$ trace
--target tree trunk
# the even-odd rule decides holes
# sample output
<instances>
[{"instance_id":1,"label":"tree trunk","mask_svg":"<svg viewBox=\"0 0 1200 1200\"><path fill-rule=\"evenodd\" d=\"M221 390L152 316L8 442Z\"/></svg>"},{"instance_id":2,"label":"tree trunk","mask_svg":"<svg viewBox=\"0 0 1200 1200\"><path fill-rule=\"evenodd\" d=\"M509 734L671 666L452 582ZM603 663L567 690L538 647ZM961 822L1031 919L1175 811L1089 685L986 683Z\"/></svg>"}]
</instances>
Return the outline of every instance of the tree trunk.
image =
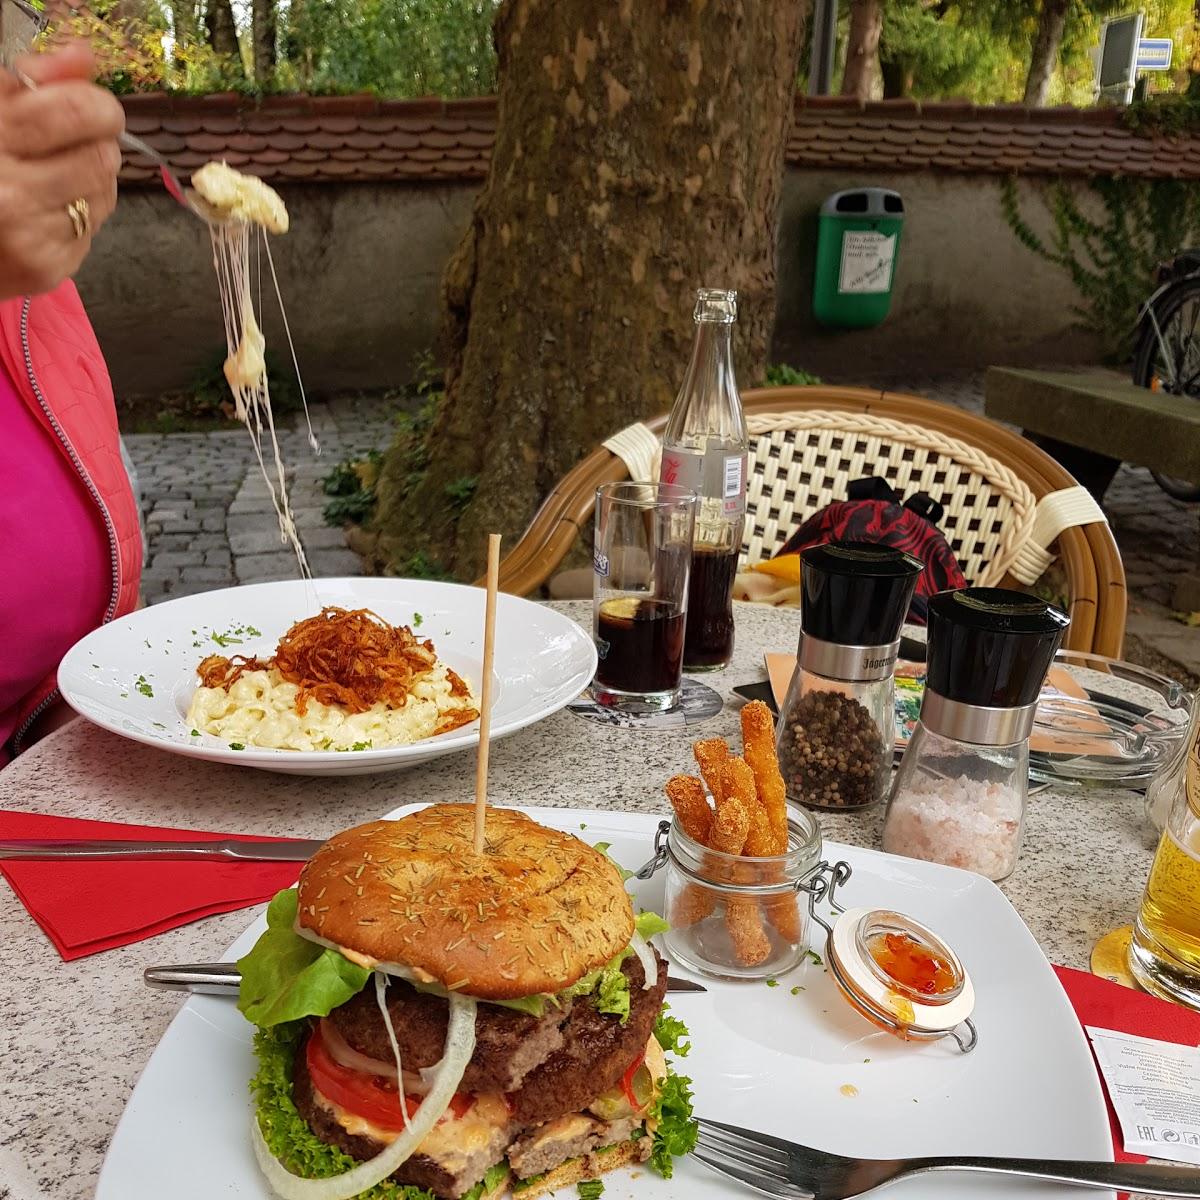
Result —
<instances>
[{"instance_id":1,"label":"tree trunk","mask_svg":"<svg viewBox=\"0 0 1200 1200\"><path fill-rule=\"evenodd\" d=\"M879 56L878 52L883 20L881 0L851 0L846 60L841 91L842 95L853 96L863 103L874 98L880 75Z\"/></svg>"},{"instance_id":2,"label":"tree trunk","mask_svg":"<svg viewBox=\"0 0 1200 1200\"><path fill-rule=\"evenodd\" d=\"M483 562L486 532L501 531L510 549L544 496L565 472L606 437L633 421L669 410L689 355L695 287L724 286L739 290L740 312L735 349L738 373L747 386L763 378L774 315L776 229L785 139L793 113L802 6L773 0L623 0L599 7L590 0L505 0L497 14L498 126L488 179L443 281L448 349L445 393L423 446L399 440L385 460L379 484L377 565L403 574L431 568L469 579Z\"/></svg>"},{"instance_id":3,"label":"tree trunk","mask_svg":"<svg viewBox=\"0 0 1200 1200\"><path fill-rule=\"evenodd\" d=\"M196 45L198 40L198 31L195 7L191 0L170 0L169 7L171 16L172 32L177 57L188 47Z\"/></svg>"},{"instance_id":4,"label":"tree trunk","mask_svg":"<svg viewBox=\"0 0 1200 1200\"><path fill-rule=\"evenodd\" d=\"M230 0L208 0L205 19L207 37L210 47L217 53L228 57L241 66L240 50L235 22Z\"/></svg>"},{"instance_id":5,"label":"tree trunk","mask_svg":"<svg viewBox=\"0 0 1200 1200\"><path fill-rule=\"evenodd\" d=\"M1026 106L1037 107L1044 106L1063 37L1070 0L1043 0L1023 101Z\"/></svg>"},{"instance_id":6,"label":"tree trunk","mask_svg":"<svg viewBox=\"0 0 1200 1200\"><path fill-rule=\"evenodd\" d=\"M260 89L267 87L272 81L277 60L276 49L276 0L252 0L252 29L253 65L255 82Z\"/></svg>"}]
</instances>

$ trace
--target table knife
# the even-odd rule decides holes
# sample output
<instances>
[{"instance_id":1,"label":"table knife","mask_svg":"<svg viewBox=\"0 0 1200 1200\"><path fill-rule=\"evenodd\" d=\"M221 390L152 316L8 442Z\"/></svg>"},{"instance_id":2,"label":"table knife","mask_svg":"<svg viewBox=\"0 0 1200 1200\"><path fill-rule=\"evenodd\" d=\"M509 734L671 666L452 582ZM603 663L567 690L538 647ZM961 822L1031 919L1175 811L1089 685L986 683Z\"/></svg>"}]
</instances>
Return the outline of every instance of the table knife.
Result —
<instances>
[{"instance_id":1,"label":"table knife","mask_svg":"<svg viewBox=\"0 0 1200 1200\"><path fill-rule=\"evenodd\" d=\"M157 990L181 991L230 996L236 994L241 978L237 963L209 963L155 966L144 969L144 981L146 985ZM668 976L666 992L679 993L708 991L703 985L690 980Z\"/></svg>"},{"instance_id":2,"label":"table knife","mask_svg":"<svg viewBox=\"0 0 1200 1200\"><path fill-rule=\"evenodd\" d=\"M21 839L0 841L0 859L68 860L143 859L180 860L208 859L306 862L324 843L320 840L257 841L241 839L228 839L201 841L142 841Z\"/></svg>"}]
</instances>

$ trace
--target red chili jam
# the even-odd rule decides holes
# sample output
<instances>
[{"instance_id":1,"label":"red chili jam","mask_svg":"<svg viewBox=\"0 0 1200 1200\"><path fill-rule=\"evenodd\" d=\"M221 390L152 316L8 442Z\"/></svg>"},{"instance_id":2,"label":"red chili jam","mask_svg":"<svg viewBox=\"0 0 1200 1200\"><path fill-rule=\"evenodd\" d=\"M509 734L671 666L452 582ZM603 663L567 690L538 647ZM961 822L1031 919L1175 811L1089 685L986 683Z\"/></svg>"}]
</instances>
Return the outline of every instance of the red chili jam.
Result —
<instances>
[{"instance_id":1,"label":"red chili jam","mask_svg":"<svg viewBox=\"0 0 1200 1200\"><path fill-rule=\"evenodd\" d=\"M954 989L957 982L953 968L908 934L891 932L873 936L866 945L873 959L887 976L912 992L932 996L941 995Z\"/></svg>"}]
</instances>

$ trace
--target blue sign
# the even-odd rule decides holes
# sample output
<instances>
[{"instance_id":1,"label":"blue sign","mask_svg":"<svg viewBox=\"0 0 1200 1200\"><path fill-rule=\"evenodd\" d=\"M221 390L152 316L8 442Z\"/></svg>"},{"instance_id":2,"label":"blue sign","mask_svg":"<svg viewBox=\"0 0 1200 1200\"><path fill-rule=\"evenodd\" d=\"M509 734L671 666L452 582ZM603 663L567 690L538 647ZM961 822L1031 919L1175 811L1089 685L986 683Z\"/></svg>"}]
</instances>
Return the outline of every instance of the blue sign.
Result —
<instances>
[{"instance_id":1,"label":"blue sign","mask_svg":"<svg viewBox=\"0 0 1200 1200\"><path fill-rule=\"evenodd\" d=\"M1173 44L1171 38L1140 38L1135 69L1145 71L1168 71L1171 65Z\"/></svg>"}]
</instances>

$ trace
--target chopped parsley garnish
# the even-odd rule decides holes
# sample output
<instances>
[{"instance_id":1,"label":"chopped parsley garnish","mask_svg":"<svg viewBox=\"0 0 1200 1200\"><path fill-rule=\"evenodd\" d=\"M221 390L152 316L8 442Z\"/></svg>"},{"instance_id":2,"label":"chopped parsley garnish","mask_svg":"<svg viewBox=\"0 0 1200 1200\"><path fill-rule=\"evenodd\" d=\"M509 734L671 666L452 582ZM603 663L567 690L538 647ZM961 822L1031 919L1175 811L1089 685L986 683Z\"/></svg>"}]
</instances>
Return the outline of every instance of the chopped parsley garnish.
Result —
<instances>
[{"instance_id":1,"label":"chopped parsley garnish","mask_svg":"<svg viewBox=\"0 0 1200 1200\"><path fill-rule=\"evenodd\" d=\"M604 1191L604 1184L598 1179L581 1180L577 1185L577 1190L580 1200L598 1200Z\"/></svg>"},{"instance_id":2,"label":"chopped parsley garnish","mask_svg":"<svg viewBox=\"0 0 1200 1200\"><path fill-rule=\"evenodd\" d=\"M412 620L412 624L414 628L419 628L423 623L423 618L422 614L418 612L414 612Z\"/></svg>"},{"instance_id":3,"label":"chopped parsley garnish","mask_svg":"<svg viewBox=\"0 0 1200 1200\"><path fill-rule=\"evenodd\" d=\"M199 737L200 735L199 731L193 728L190 732L190 737Z\"/></svg>"},{"instance_id":4,"label":"chopped parsley garnish","mask_svg":"<svg viewBox=\"0 0 1200 1200\"><path fill-rule=\"evenodd\" d=\"M366 751L372 748L372 741L354 742L350 747L337 747L336 749L340 752ZM331 743L328 739L323 744L322 749L328 749Z\"/></svg>"},{"instance_id":5,"label":"chopped parsley garnish","mask_svg":"<svg viewBox=\"0 0 1200 1200\"><path fill-rule=\"evenodd\" d=\"M778 980L773 978L769 978L765 981L767 987L773 988L778 987Z\"/></svg>"},{"instance_id":6,"label":"chopped parsley garnish","mask_svg":"<svg viewBox=\"0 0 1200 1200\"><path fill-rule=\"evenodd\" d=\"M823 958L813 950L809 949L804 952L802 957L802 961L809 961L818 966L823 965Z\"/></svg>"},{"instance_id":7,"label":"chopped parsley garnish","mask_svg":"<svg viewBox=\"0 0 1200 1200\"><path fill-rule=\"evenodd\" d=\"M157 729L164 730L166 729L166 726L158 722L153 722L153 727Z\"/></svg>"},{"instance_id":8,"label":"chopped parsley garnish","mask_svg":"<svg viewBox=\"0 0 1200 1200\"><path fill-rule=\"evenodd\" d=\"M237 742L229 743L229 749L236 751L241 751L245 749L245 744Z\"/></svg>"},{"instance_id":9,"label":"chopped parsley garnish","mask_svg":"<svg viewBox=\"0 0 1200 1200\"><path fill-rule=\"evenodd\" d=\"M139 675L135 683L135 690L144 696L152 699L154 695L153 689L144 675Z\"/></svg>"},{"instance_id":10,"label":"chopped parsley garnish","mask_svg":"<svg viewBox=\"0 0 1200 1200\"><path fill-rule=\"evenodd\" d=\"M798 985L791 988L791 995L795 996L802 992L806 990L804 987Z\"/></svg>"},{"instance_id":11,"label":"chopped parsley garnish","mask_svg":"<svg viewBox=\"0 0 1200 1200\"><path fill-rule=\"evenodd\" d=\"M236 626L223 633L212 633L211 637L214 642L223 648L229 645L242 645L246 637L254 638L262 636L261 631L251 625L243 626Z\"/></svg>"},{"instance_id":12,"label":"chopped parsley garnish","mask_svg":"<svg viewBox=\"0 0 1200 1200\"><path fill-rule=\"evenodd\" d=\"M587 829L587 825L588 824L581 822L579 827L581 831L583 831Z\"/></svg>"}]
</instances>

